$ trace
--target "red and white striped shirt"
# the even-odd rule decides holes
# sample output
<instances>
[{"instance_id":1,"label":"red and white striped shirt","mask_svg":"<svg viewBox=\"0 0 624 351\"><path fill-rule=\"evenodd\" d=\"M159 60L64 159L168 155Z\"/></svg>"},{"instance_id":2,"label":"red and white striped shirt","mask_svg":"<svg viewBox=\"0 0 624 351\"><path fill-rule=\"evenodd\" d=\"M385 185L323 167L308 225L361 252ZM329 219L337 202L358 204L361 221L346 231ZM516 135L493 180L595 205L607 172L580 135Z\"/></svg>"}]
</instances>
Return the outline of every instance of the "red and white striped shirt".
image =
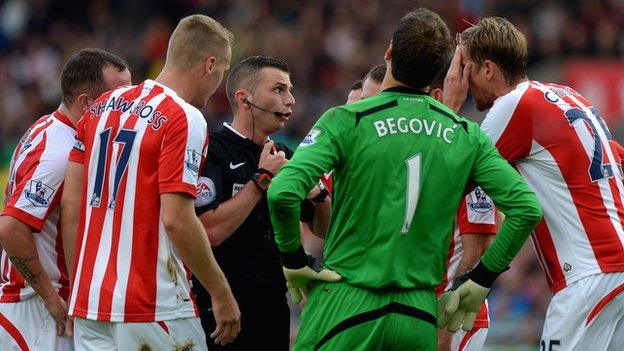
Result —
<instances>
[{"instance_id":1,"label":"red and white striped shirt","mask_svg":"<svg viewBox=\"0 0 624 351\"><path fill-rule=\"evenodd\" d=\"M547 280L553 294L580 278L593 274L624 271L624 218L622 173L620 167L621 161L614 144L609 142L611 134L597 110L579 94L570 87L533 81L519 84L513 91L495 101L482 124L482 128L496 146L503 157L513 163L536 194L543 208L544 217L537 227L532 237L538 257L545 271Z\"/></svg>"},{"instance_id":2,"label":"red and white striped shirt","mask_svg":"<svg viewBox=\"0 0 624 351\"><path fill-rule=\"evenodd\" d=\"M9 182L6 188L5 206L1 214L13 217L29 226L32 230L40 261L56 290L62 298L67 299L69 292L69 284L60 232L60 209L59 205L67 163L67 158L74 143L76 131L71 121L57 110L53 114L42 117L30 127L16 147L11 161ZM22 301L36 294L12 265L7 254L3 249L0 255L0 302L17 302Z\"/></svg>"},{"instance_id":3,"label":"red and white striped shirt","mask_svg":"<svg viewBox=\"0 0 624 351\"><path fill-rule=\"evenodd\" d=\"M446 290L452 287L454 278L458 275L457 269L463 256L464 250L461 240L461 235L468 234L475 234L492 235L496 234L495 215L496 210L491 199L484 193L480 187L478 187L466 196L459 206L446 264L447 269L445 274L444 281L436 288L436 292L439 296ZM482 305L481 309L474 324L474 328L489 328L489 314L487 300Z\"/></svg>"},{"instance_id":4,"label":"red and white striped shirt","mask_svg":"<svg viewBox=\"0 0 624 351\"><path fill-rule=\"evenodd\" d=\"M164 193L183 193L195 198L199 170L206 155L208 144L207 125L200 111L183 100L173 90L148 79L138 86L124 87L108 92L101 96L79 122L76 144L69 160L84 164L83 191L81 201L81 215L78 233L76 272L72 288L69 313L74 316L93 320L119 322L150 322L197 316L197 310L191 297L190 274L178 255L165 231L161 216L160 195Z\"/></svg>"}]
</instances>

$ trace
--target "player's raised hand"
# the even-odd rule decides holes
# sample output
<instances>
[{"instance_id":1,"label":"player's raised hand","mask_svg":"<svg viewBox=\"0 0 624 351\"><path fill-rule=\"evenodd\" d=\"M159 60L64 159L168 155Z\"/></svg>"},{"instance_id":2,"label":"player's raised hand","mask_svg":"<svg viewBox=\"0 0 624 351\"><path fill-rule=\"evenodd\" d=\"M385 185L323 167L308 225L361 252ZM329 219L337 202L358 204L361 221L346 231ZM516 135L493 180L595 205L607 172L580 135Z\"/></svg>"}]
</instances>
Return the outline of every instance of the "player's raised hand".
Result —
<instances>
[{"instance_id":1,"label":"player's raised hand","mask_svg":"<svg viewBox=\"0 0 624 351\"><path fill-rule=\"evenodd\" d=\"M215 339L215 343L223 346L233 341L240 331L240 322L241 314L237 303L232 294L228 289L223 295L217 296L211 296L213 311L216 323L216 328L210 336L211 338Z\"/></svg>"},{"instance_id":2,"label":"player's raised hand","mask_svg":"<svg viewBox=\"0 0 624 351\"><path fill-rule=\"evenodd\" d=\"M464 66L462 66L462 62L464 62L463 55L465 55L462 45L457 45L452 61L444 81L443 98L443 103L457 113L466 100L469 87L469 82L470 72L472 68L472 63L468 63Z\"/></svg>"},{"instance_id":3,"label":"player's raised hand","mask_svg":"<svg viewBox=\"0 0 624 351\"><path fill-rule=\"evenodd\" d=\"M258 167L267 170L273 174L277 174L281 168L287 161L284 151L276 151L274 141L270 140L264 144L263 149L261 153L259 162Z\"/></svg>"}]
</instances>

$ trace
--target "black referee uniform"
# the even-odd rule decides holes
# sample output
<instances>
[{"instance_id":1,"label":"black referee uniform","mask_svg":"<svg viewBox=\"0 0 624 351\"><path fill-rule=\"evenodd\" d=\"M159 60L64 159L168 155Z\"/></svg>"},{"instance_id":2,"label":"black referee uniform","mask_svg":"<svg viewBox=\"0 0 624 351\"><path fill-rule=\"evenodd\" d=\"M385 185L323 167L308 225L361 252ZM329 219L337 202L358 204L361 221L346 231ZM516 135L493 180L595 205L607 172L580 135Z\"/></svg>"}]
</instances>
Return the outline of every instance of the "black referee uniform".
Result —
<instances>
[{"instance_id":1,"label":"black referee uniform","mask_svg":"<svg viewBox=\"0 0 624 351\"><path fill-rule=\"evenodd\" d=\"M217 247L212 247L215 257L228 280L241 312L241 330L234 342L225 346L216 345L210 337L216 326L213 314L210 296L197 279L193 277L193 286L195 290L203 328L206 333L209 350L289 350L289 337L290 315L286 297L286 285L270 219L266 196L264 195L238 229ZM221 130L210 134L208 154L201 174L196 202L196 212L198 216L217 207L234 196L249 181L258 169L258 164L263 147L254 143L235 130L225 122ZM282 144L275 143L277 150L286 152L286 158L291 158L293 152Z\"/></svg>"}]
</instances>

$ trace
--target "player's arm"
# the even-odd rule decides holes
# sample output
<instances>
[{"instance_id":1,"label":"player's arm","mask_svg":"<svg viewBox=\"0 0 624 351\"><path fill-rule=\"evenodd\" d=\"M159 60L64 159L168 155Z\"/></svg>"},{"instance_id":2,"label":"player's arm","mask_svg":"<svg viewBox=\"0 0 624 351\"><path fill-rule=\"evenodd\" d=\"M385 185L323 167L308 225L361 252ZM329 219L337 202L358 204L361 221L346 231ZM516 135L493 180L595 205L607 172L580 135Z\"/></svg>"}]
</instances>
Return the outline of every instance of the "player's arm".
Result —
<instances>
[{"instance_id":1,"label":"player's arm","mask_svg":"<svg viewBox=\"0 0 624 351\"><path fill-rule=\"evenodd\" d=\"M223 315L219 321L224 327L217 326L211 337L216 338L215 342L225 344L232 341L240 330L240 312L232 294L228 283L222 271L218 265L212 253L208 239L201 223L194 213L194 199L187 195L179 193L166 193L161 195L162 218L166 233L183 261L191 270L210 294L212 300L215 315Z\"/></svg>"},{"instance_id":2,"label":"player's arm","mask_svg":"<svg viewBox=\"0 0 624 351\"><path fill-rule=\"evenodd\" d=\"M202 224L195 214L195 201L201 161L207 154L208 131L202 115L198 110L191 110L189 115L172 115L163 132L160 155L158 161L158 184L161 203L161 216L166 233L183 261L191 270L210 294L217 328L210 336L215 339L215 343L224 345L234 340L240 330L240 311L224 275L214 258L208 238Z\"/></svg>"},{"instance_id":3,"label":"player's arm","mask_svg":"<svg viewBox=\"0 0 624 351\"><path fill-rule=\"evenodd\" d=\"M69 161L65 177L64 188L61 200L61 227L63 246L66 264L70 282L73 282L75 262L76 241L78 230L80 214L80 204L82 189L84 166L80 163Z\"/></svg>"},{"instance_id":4,"label":"player's arm","mask_svg":"<svg viewBox=\"0 0 624 351\"><path fill-rule=\"evenodd\" d=\"M11 201L14 205L6 206L0 219L0 243L10 259L12 264L26 281L41 298L56 323L58 335L64 335L66 314L64 301L58 294L39 258L34 236L39 234L53 209L59 204L67 155L52 148L46 148L44 152L28 171L33 176L29 179L24 179L12 196L20 198ZM45 188L50 197L44 200L24 200L25 193L24 189L28 186L36 188L35 182L40 187Z\"/></svg>"},{"instance_id":5,"label":"player's arm","mask_svg":"<svg viewBox=\"0 0 624 351\"><path fill-rule=\"evenodd\" d=\"M64 331L65 309L65 303L58 294L49 277L43 267L40 261L32 231L30 227L14 217L4 215L0 217L0 242L7 254L13 266L40 297L43 301L46 308L50 313L56 322L58 336L63 335Z\"/></svg>"},{"instance_id":6,"label":"player's arm","mask_svg":"<svg viewBox=\"0 0 624 351\"><path fill-rule=\"evenodd\" d=\"M304 239L306 235L310 234L322 239L324 239L326 235L331 217L331 198L327 189L322 179L311 191L306 199L301 203L301 222L304 227L302 227L302 239Z\"/></svg>"},{"instance_id":7,"label":"player's arm","mask_svg":"<svg viewBox=\"0 0 624 351\"><path fill-rule=\"evenodd\" d=\"M495 149L484 133L475 128L471 128L471 132L478 133L480 151L474 164L471 177L494 201L499 210L504 213L506 217L500 231L475 268L466 274L456 279L455 290L450 294L445 294L441 300L439 326L446 326L449 331L456 331L461 325L466 332L471 329L480 307L494 281L509 265L520 249L533 229L541 219L542 213L541 208L535 195L521 177Z\"/></svg>"},{"instance_id":8,"label":"player's arm","mask_svg":"<svg viewBox=\"0 0 624 351\"><path fill-rule=\"evenodd\" d=\"M491 243L496 232L496 209L493 205L489 196L483 193L481 189L477 188L462 201L458 210L457 217L457 223L463 250L463 253L457 269L456 274L462 274L477 264L479 260ZM478 210L473 207L478 205L474 203L474 199L481 200L484 206ZM481 194L477 194L478 189Z\"/></svg>"},{"instance_id":9,"label":"player's arm","mask_svg":"<svg viewBox=\"0 0 624 351\"><path fill-rule=\"evenodd\" d=\"M347 116L341 115L340 109L332 109L322 116L297 149L292 159L286 164L275 178L267 194L272 223L275 230L275 237L278 248L283 253L295 253L300 249L301 245L299 221L300 217L300 204L309 194L312 188L316 185L322 174L337 165L343 152L340 140L348 132L347 128L349 124ZM350 123L350 127L353 127L353 118Z\"/></svg>"},{"instance_id":10,"label":"player's arm","mask_svg":"<svg viewBox=\"0 0 624 351\"><path fill-rule=\"evenodd\" d=\"M461 240L464 251L463 255L458 265L457 272L459 274L466 272L477 264L493 240L493 236L488 233L466 233L461 235Z\"/></svg>"},{"instance_id":11,"label":"player's arm","mask_svg":"<svg viewBox=\"0 0 624 351\"><path fill-rule=\"evenodd\" d=\"M308 267L308 259L301 245L300 220L300 205L323 174L336 166L344 153L342 141L347 133L353 128L354 119L338 107L327 112L315 125L296 151L293 157L282 169L274 179L272 184L268 191L268 200L271 218L275 232L275 239L282 256L282 260L293 300L297 301L300 297L300 290L306 291L311 280L318 279L340 279L334 275L319 277ZM307 267L307 272L304 279L298 279L295 275Z\"/></svg>"},{"instance_id":12,"label":"player's arm","mask_svg":"<svg viewBox=\"0 0 624 351\"><path fill-rule=\"evenodd\" d=\"M213 246L218 246L224 241L232 235L235 230L239 228L252 211L264 193L253 181L249 181L244 186L237 194L228 200L218 204L218 206L208 205L213 209L204 211L199 208L198 210L203 212L200 216L201 221ZM264 146L260 158L258 168L267 170L273 174L277 174L282 166L286 161L284 152L273 152L274 146L274 141L268 141ZM211 168L219 170L217 163L209 157L204 168L207 173L211 172ZM221 184L214 184L220 188ZM216 191L221 191L221 189L216 189Z\"/></svg>"}]
</instances>

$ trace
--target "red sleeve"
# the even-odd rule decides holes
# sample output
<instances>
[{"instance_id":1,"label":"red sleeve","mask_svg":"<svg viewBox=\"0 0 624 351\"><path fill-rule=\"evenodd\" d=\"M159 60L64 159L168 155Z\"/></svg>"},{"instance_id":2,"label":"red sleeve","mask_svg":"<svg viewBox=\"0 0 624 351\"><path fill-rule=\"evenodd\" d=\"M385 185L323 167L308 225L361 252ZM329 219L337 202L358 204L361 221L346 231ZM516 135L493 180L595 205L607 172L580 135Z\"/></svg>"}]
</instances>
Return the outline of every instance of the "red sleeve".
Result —
<instances>
[{"instance_id":1,"label":"red sleeve","mask_svg":"<svg viewBox=\"0 0 624 351\"><path fill-rule=\"evenodd\" d=\"M206 156L207 144L207 127L202 115L198 110L189 108L185 109L179 108L178 116L169 119L164 132L160 154L158 175L159 179L159 193L184 193L194 198L196 197L196 187L201 165Z\"/></svg>"},{"instance_id":2,"label":"red sleeve","mask_svg":"<svg viewBox=\"0 0 624 351\"><path fill-rule=\"evenodd\" d=\"M14 182L6 200L2 215L7 215L15 218L28 225L36 232L41 231L50 214L56 209L60 199L66 169L68 154L72 144L71 136L58 131L60 127L53 124L40 134L31 140L31 146L27 151L26 157L13 167L11 178Z\"/></svg>"}]
</instances>

